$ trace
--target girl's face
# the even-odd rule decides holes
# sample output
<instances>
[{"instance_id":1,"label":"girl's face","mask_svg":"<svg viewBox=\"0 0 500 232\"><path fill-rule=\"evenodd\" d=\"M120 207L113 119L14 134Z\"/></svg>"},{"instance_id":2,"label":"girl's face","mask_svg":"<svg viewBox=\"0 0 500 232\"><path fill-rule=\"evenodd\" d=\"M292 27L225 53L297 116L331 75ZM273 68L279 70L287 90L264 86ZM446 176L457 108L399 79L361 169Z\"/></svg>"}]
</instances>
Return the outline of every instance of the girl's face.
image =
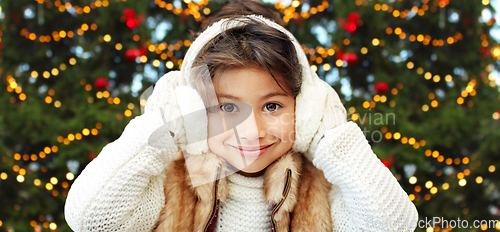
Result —
<instances>
[{"instance_id":1,"label":"girl's face","mask_svg":"<svg viewBox=\"0 0 500 232\"><path fill-rule=\"evenodd\" d=\"M219 103L218 112L208 114L208 145L212 152L223 158L235 168L245 173L256 173L263 170L274 161L286 153L292 148L295 138L295 99L282 90L269 73L258 66L250 66L228 70L213 78L214 87Z\"/></svg>"}]
</instances>

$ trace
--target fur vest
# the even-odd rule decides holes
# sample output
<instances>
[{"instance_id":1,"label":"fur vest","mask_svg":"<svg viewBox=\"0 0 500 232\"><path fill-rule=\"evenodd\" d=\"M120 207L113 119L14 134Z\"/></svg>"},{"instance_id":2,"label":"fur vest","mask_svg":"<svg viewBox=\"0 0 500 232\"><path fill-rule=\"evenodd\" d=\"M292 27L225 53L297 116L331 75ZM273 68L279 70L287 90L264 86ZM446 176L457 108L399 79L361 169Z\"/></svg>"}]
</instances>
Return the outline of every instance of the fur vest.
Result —
<instances>
[{"instance_id":1,"label":"fur vest","mask_svg":"<svg viewBox=\"0 0 500 232\"><path fill-rule=\"evenodd\" d=\"M177 231L198 232L213 231L217 220L219 202L225 200L229 194L226 178L219 178L222 172L228 171L226 162L214 154L196 155L185 157L180 152L178 157L168 165L164 186L165 204L161 212L154 231L159 232ZM284 232L289 231L332 231L332 221L329 194L332 185L325 179L322 171L318 169L309 161L300 154L290 151L271 164L265 171L264 192L266 200L272 207L270 231ZM195 187L191 184L196 180L206 183Z\"/></svg>"}]
</instances>

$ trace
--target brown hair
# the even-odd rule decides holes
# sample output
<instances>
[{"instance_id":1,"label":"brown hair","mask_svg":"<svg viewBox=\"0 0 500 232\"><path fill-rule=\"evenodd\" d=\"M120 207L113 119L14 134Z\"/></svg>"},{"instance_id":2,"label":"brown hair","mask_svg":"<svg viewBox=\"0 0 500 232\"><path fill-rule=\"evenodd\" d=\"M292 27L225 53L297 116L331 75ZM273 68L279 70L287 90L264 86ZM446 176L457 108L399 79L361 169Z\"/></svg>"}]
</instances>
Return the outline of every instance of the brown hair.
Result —
<instances>
[{"instance_id":1,"label":"brown hair","mask_svg":"<svg viewBox=\"0 0 500 232\"><path fill-rule=\"evenodd\" d=\"M222 7L222 8L202 23L201 27L201 31L203 31L208 27L221 19L228 17L239 15L261 15L267 18L272 20L283 27L285 24L279 13L264 5L252 0L231 0Z\"/></svg>"},{"instance_id":2,"label":"brown hair","mask_svg":"<svg viewBox=\"0 0 500 232\"><path fill-rule=\"evenodd\" d=\"M206 106L211 106L215 105L213 101L217 96L210 96L210 92L205 89L211 87L211 79L230 69L256 65L261 67L269 73L280 87L287 93L295 98L299 94L301 83L301 66L297 57L297 53L291 39L284 33L258 20L246 18L238 18L238 16L230 15L232 16L224 16L230 18L225 23L233 23L239 20L244 20L245 25L225 30L205 45L199 52L193 63L193 70L200 66L207 65L207 69L200 69L201 71L195 71L192 84L200 93L205 102ZM210 77L209 81L206 77Z\"/></svg>"}]
</instances>

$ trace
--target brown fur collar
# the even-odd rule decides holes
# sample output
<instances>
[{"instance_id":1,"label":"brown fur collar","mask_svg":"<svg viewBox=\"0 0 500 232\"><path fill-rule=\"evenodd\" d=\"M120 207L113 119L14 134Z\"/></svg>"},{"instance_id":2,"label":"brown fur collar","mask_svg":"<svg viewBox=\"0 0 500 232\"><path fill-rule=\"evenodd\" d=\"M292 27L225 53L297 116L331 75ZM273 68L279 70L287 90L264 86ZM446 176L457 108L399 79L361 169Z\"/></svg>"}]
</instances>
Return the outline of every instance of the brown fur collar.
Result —
<instances>
[{"instance_id":1,"label":"brown fur collar","mask_svg":"<svg viewBox=\"0 0 500 232\"><path fill-rule=\"evenodd\" d=\"M299 153L289 152L268 166L265 172L264 189L265 196L268 203L275 206L272 214L274 227L276 232L295 231L332 231L332 220L330 209L329 193L331 186L321 171ZM229 172L226 162L212 153L205 155L187 156L185 160L181 153L167 168L167 174L164 185L165 205L162 210L155 231L161 232L174 231L208 231L208 223L211 219L210 215L216 216L219 201L224 201L230 194L224 174ZM223 178L216 178L222 174ZM211 223L216 224L215 219Z\"/></svg>"}]
</instances>

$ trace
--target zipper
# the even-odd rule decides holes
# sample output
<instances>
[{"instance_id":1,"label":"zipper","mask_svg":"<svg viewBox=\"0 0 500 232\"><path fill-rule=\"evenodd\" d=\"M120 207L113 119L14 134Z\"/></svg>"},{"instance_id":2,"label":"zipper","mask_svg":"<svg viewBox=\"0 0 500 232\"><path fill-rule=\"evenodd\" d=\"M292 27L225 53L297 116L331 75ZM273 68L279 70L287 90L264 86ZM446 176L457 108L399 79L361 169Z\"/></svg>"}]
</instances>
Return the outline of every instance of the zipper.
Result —
<instances>
[{"instance_id":1,"label":"zipper","mask_svg":"<svg viewBox=\"0 0 500 232\"><path fill-rule=\"evenodd\" d=\"M214 183L214 202L210 216L205 227L204 232L207 232L209 228L210 224L211 225L218 207L219 201L217 198L218 185L220 176L220 168L221 170L220 163L217 168L217 172L216 179Z\"/></svg>"},{"instance_id":2,"label":"zipper","mask_svg":"<svg viewBox=\"0 0 500 232\"><path fill-rule=\"evenodd\" d=\"M274 217L276 213L279 209L283 203L287 196L290 188L290 182L292 173L291 169L287 169L287 177L285 185L283 192L283 197L277 205L273 208L271 218L272 226L271 231L276 232L276 227L274 219Z\"/></svg>"}]
</instances>

